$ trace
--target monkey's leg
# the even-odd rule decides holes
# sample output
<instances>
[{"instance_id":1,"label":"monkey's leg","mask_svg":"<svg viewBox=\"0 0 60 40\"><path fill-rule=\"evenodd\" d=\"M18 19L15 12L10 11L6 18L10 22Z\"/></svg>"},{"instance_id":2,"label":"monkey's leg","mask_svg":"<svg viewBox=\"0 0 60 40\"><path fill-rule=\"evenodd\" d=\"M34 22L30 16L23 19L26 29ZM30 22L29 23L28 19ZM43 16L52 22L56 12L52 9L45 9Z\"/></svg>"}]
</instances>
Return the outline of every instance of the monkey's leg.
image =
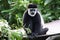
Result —
<instances>
[{"instance_id":1,"label":"monkey's leg","mask_svg":"<svg viewBox=\"0 0 60 40\"><path fill-rule=\"evenodd\" d=\"M43 28L45 29L41 29L40 31L41 32L37 34L42 35L46 34L47 30L48 32L48 28Z\"/></svg>"}]
</instances>

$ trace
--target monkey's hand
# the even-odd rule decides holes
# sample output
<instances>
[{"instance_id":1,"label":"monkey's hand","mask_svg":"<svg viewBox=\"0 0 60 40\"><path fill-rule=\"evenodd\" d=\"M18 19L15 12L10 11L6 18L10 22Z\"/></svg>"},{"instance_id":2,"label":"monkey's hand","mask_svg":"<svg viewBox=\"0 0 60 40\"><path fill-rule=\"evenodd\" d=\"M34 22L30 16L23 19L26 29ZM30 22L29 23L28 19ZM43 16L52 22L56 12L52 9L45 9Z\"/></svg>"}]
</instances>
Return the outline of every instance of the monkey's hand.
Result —
<instances>
[{"instance_id":1,"label":"monkey's hand","mask_svg":"<svg viewBox=\"0 0 60 40\"><path fill-rule=\"evenodd\" d=\"M31 33L31 29L29 28L25 28L26 33L29 34Z\"/></svg>"}]
</instances>

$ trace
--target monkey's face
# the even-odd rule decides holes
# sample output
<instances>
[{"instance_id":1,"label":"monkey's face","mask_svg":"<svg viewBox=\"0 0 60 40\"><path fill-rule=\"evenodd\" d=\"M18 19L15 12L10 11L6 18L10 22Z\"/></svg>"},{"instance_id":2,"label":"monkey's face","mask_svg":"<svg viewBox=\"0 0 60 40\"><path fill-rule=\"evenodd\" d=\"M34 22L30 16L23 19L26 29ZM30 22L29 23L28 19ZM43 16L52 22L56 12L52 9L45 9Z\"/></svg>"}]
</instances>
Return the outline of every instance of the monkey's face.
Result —
<instances>
[{"instance_id":1,"label":"monkey's face","mask_svg":"<svg viewBox=\"0 0 60 40\"><path fill-rule=\"evenodd\" d=\"M37 9L38 8L29 8L28 10L28 14L33 17L36 15Z\"/></svg>"}]
</instances>

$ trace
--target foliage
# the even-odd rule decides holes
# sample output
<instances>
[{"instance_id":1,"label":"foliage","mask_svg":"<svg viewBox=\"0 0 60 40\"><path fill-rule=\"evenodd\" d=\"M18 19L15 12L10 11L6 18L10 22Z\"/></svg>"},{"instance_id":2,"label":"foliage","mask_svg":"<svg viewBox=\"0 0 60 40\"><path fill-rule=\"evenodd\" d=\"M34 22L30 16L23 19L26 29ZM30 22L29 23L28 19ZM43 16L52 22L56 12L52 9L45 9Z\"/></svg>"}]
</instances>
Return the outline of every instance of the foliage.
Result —
<instances>
[{"instance_id":1,"label":"foliage","mask_svg":"<svg viewBox=\"0 0 60 40\"><path fill-rule=\"evenodd\" d=\"M1 35L0 36L1 40L4 40L6 38L4 37L9 38L5 40L22 40L23 36L26 35L26 34L23 28L21 28L17 30L11 30L11 27L9 26L7 21L3 19L0 19L0 33ZM3 24L3 25L2 26L2 24ZM3 37L2 38L2 36L3 36Z\"/></svg>"},{"instance_id":2,"label":"foliage","mask_svg":"<svg viewBox=\"0 0 60 40\"><path fill-rule=\"evenodd\" d=\"M26 8L28 7L26 5L28 5L29 1L26 0L23 1L23 0L4 0L9 2L7 2L7 4L5 4L6 5L6 8L7 8L7 4L9 4L9 8L7 9L4 8L5 6L4 6L4 1L3 0L1 0L2 3L1 3L2 5L0 5L2 9L1 9L1 12L0 13L1 15L0 15L1 17L0 18L3 18L6 19L8 22L11 25L12 29L16 29L16 28L19 28L22 27L22 16L23 16L23 14ZM12 26L18 26L18 27L12 27ZM3 1L3 2L2 1ZM3 6L2 6L3 5Z\"/></svg>"}]
</instances>

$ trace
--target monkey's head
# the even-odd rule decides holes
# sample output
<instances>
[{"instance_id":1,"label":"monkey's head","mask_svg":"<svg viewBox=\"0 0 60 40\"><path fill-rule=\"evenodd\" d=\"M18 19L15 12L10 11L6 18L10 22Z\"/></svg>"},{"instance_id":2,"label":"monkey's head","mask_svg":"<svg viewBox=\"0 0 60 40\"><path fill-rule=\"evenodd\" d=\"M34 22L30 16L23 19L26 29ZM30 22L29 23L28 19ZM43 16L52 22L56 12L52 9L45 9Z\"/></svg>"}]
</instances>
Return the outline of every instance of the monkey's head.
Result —
<instances>
[{"instance_id":1,"label":"monkey's head","mask_svg":"<svg viewBox=\"0 0 60 40\"><path fill-rule=\"evenodd\" d=\"M37 11L37 5L35 4L29 4L28 7L28 14L32 17L34 17L36 15Z\"/></svg>"}]
</instances>

